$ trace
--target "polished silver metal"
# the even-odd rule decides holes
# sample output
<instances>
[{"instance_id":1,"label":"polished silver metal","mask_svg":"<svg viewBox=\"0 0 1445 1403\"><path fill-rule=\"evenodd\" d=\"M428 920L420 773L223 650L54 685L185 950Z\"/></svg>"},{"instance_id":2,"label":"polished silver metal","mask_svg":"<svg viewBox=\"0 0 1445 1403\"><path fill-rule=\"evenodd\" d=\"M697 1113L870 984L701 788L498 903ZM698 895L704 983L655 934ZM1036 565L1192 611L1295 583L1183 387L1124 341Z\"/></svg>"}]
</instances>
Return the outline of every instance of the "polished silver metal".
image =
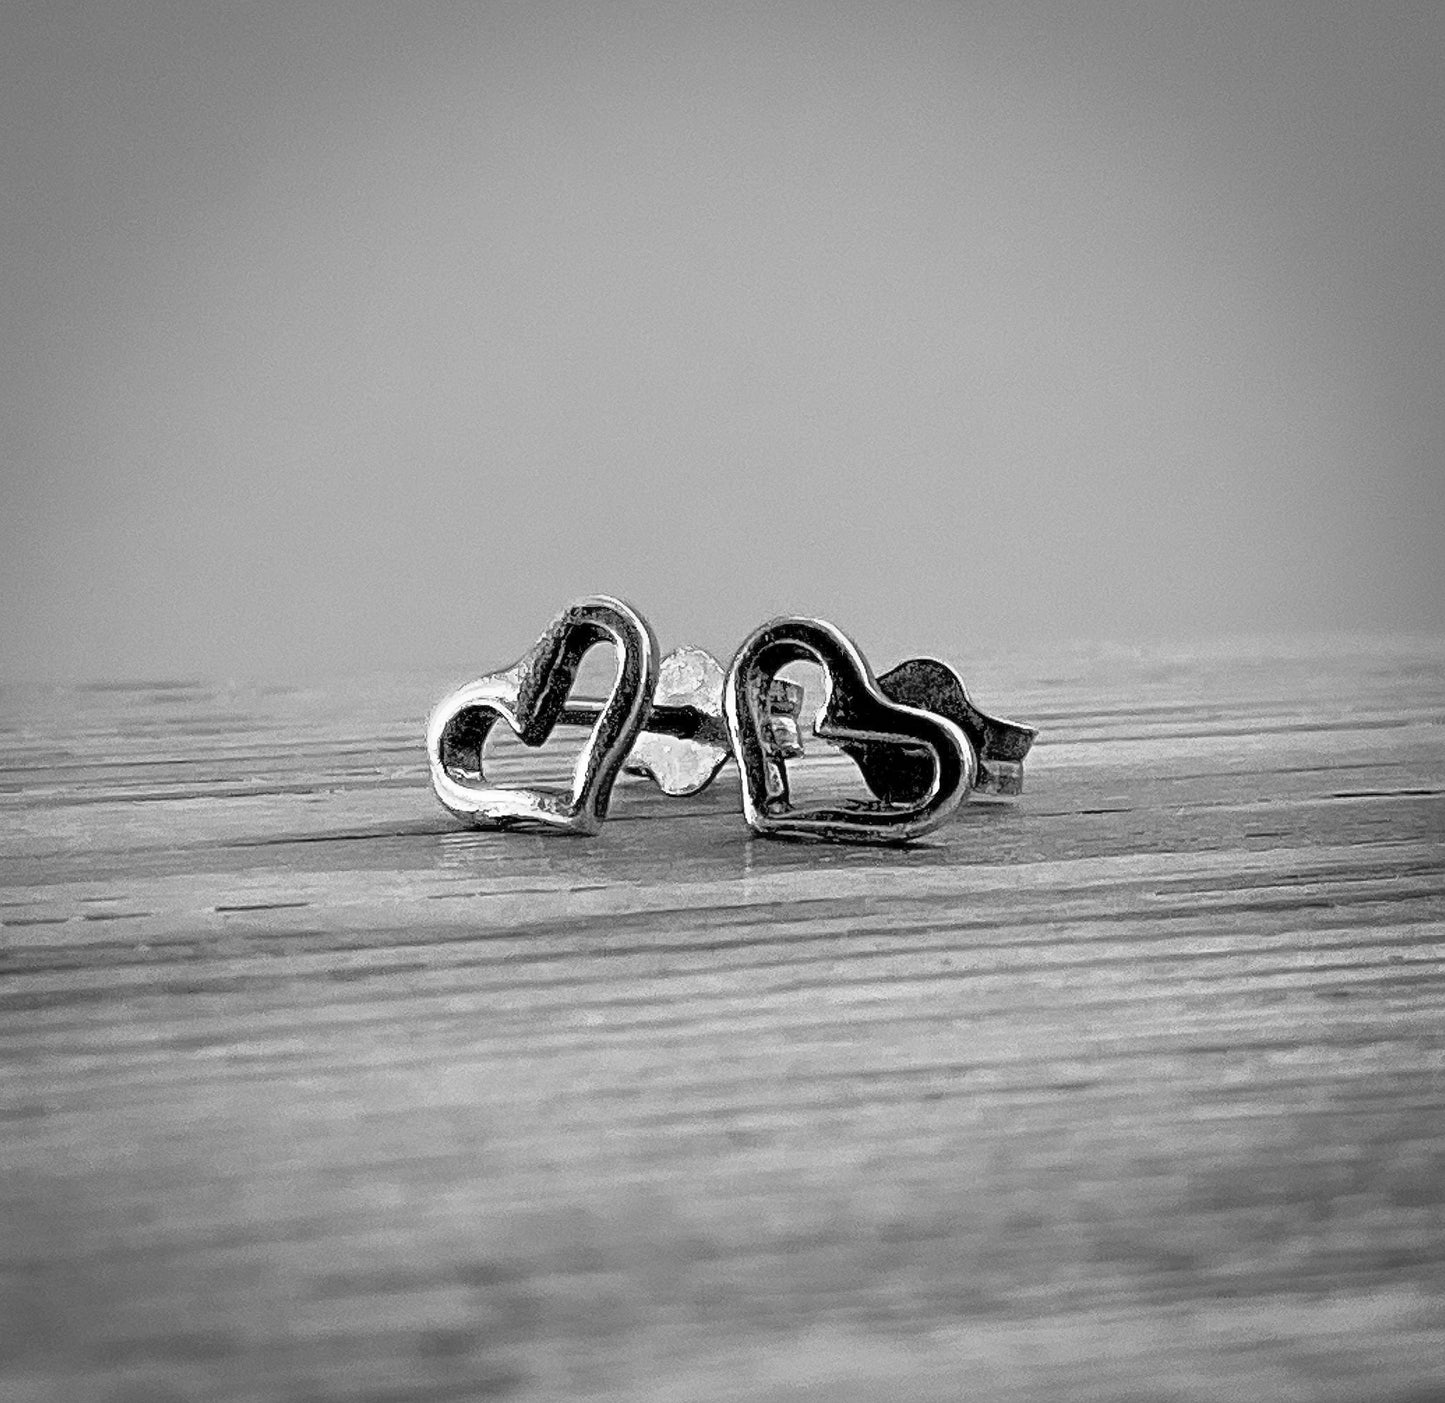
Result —
<instances>
[{"instance_id":1,"label":"polished silver metal","mask_svg":"<svg viewBox=\"0 0 1445 1403\"><path fill-rule=\"evenodd\" d=\"M606 817L614 781L649 716L658 676L658 647L650 626L630 605L609 596L591 596L571 604L554 619L537 643L511 667L477 679L448 696L434 709L427 728L427 747L433 786L442 804L453 814L477 825L504 828L531 823L575 833L596 834ZM482 754L490 730L500 718L528 745L541 745L563 716L567 695L584 654L598 642L612 642L618 654L617 672L610 693L592 721L592 730L577 759L570 789L528 788L488 783Z\"/></svg>"},{"instance_id":2,"label":"polished silver metal","mask_svg":"<svg viewBox=\"0 0 1445 1403\"><path fill-rule=\"evenodd\" d=\"M675 649L661 661L651 712L623 768L627 774L651 779L665 794L682 797L706 789L733 753L723 711L724 669L707 651L690 645ZM776 759L798 758L804 753L797 722L803 704L804 690L795 684L775 679L767 696L765 746ZM570 701L559 717L558 725L593 725L602 705L598 700Z\"/></svg>"},{"instance_id":3,"label":"polished silver metal","mask_svg":"<svg viewBox=\"0 0 1445 1403\"><path fill-rule=\"evenodd\" d=\"M884 692L860 650L842 631L826 621L795 616L776 619L760 627L743 642L729 668L724 693L724 713L742 776L743 812L750 827L761 835L854 843L897 844L913 841L947 821L972 788L978 772L975 749L960 724L944 715L894 700ZM764 743L767 695L780 669L799 660L817 663L824 672L824 699L814 723L814 734L845 747L867 747L886 788L900 792L900 797L798 809L791 803L785 762L770 755ZM907 776L896 778L883 760L882 750L909 756ZM927 772L915 775L911 764L922 756Z\"/></svg>"}]
</instances>

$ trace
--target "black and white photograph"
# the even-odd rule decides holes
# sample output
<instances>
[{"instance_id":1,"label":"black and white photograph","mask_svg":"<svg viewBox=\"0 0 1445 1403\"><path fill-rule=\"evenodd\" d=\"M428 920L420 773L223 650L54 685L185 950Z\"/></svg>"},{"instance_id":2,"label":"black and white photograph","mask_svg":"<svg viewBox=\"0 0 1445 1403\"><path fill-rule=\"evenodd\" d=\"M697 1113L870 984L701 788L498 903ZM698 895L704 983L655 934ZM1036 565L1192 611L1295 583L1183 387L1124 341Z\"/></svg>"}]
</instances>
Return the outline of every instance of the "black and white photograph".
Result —
<instances>
[{"instance_id":1,"label":"black and white photograph","mask_svg":"<svg viewBox=\"0 0 1445 1403\"><path fill-rule=\"evenodd\" d=\"M1429 0L0 0L0 1401L40 1403L1427 1403L1445 1399L1445 2Z\"/></svg>"}]
</instances>

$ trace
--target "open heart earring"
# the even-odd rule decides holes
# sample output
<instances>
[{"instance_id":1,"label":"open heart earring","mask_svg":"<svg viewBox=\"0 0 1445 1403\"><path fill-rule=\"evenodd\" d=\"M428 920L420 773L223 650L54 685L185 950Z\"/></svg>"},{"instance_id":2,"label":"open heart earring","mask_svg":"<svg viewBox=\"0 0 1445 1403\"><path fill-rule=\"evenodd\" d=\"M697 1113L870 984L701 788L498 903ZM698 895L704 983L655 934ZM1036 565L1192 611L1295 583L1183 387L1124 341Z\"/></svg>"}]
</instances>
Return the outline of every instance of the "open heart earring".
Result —
<instances>
[{"instance_id":1,"label":"open heart earring","mask_svg":"<svg viewBox=\"0 0 1445 1403\"><path fill-rule=\"evenodd\" d=\"M744 814L754 831L768 836L807 837L858 843L902 843L920 837L946 820L973 788L1001 795L1021 792L1022 762L1036 734L1032 729L987 716L973 704L954 670L933 659L911 659L876 679L858 648L836 627L821 620L789 616L763 625L743 643L729 670L725 694L727 720L742 771ZM781 667L805 659L823 666L826 696L814 728L820 737L834 741L855 760L878 802L798 810L791 803L785 766L761 747L762 717L759 701Z\"/></svg>"},{"instance_id":2,"label":"open heart earring","mask_svg":"<svg viewBox=\"0 0 1445 1403\"><path fill-rule=\"evenodd\" d=\"M723 669L707 652L694 647L678 648L658 664L656 639L645 619L629 605L609 596L592 596L568 606L520 661L458 689L435 708L428 727L428 753L434 790L445 807L456 816L480 826L507 827L533 822L580 833L595 833L605 818L618 770L652 779L666 795L687 796L706 788L733 752L722 710ZM587 727L592 731L578 760L570 791L532 789L488 783L482 759L486 741L498 718L504 719L527 745L540 746L557 726ZM803 703L802 687L775 680L765 697L763 742L767 755L777 763L804 754L796 722ZM613 641L622 662L607 700L566 699L583 654L598 641Z\"/></svg>"},{"instance_id":3,"label":"open heart earring","mask_svg":"<svg viewBox=\"0 0 1445 1403\"><path fill-rule=\"evenodd\" d=\"M955 811L974 781L977 765L974 749L957 723L924 710L893 702L882 692L861 652L837 627L822 620L786 616L763 625L745 640L731 664L725 690L725 712L742 776L743 813L752 830L766 836L811 838L858 843L902 843L916 839L941 824ZM762 744L762 700L780 668L797 661L815 662L824 670L824 703L813 728L819 737L843 743L872 743L922 750L928 757L929 773L925 788L904 804L875 803L795 809L791 801L785 764L771 760Z\"/></svg>"},{"instance_id":4,"label":"open heart earring","mask_svg":"<svg viewBox=\"0 0 1445 1403\"><path fill-rule=\"evenodd\" d=\"M632 607L610 596L590 596L568 606L552 622L536 644L511 667L482 677L455 691L435 708L426 731L432 784L442 804L455 815L481 826L509 827L529 821L575 833L596 834L605 819L616 777L649 715L658 673L658 648L650 626ZM591 720L592 730L576 762L571 787L566 790L516 787L487 782L482 751L491 728L501 719L528 745L541 746L564 715L566 698L584 654L596 643L612 641L618 654L618 669L610 694Z\"/></svg>"}]
</instances>

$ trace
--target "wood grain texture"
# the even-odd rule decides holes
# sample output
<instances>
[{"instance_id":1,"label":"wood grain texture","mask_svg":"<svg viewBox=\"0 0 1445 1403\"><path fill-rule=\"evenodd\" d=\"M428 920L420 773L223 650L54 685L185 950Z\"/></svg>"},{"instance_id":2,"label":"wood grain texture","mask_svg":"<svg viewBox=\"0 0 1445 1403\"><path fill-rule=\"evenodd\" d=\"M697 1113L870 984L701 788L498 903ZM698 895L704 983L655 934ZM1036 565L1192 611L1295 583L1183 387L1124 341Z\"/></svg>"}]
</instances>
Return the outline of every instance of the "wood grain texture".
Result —
<instances>
[{"instance_id":1,"label":"wood grain texture","mask_svg":"<svg viewBox=\"0 0 1445 1403\"><path fill-rule=\"evenodd\" d=\"M430 796L419 737L426 708L454 679L369 680L301 690L167 685L0 693L0 1051L0 1396L7 1400L848 1399L1411 1400L1445 1397L1445 650L1402 644L985 659L968 668L979 701L1042 727L1020 802L970 804L936 841L903 853L749 841L731 772L704 796L672 801L625 781L600 838L478 833L457 828ZM846 762L816 760L802 781L821 790L848 782Z\"/></svg>"}]
</instances>

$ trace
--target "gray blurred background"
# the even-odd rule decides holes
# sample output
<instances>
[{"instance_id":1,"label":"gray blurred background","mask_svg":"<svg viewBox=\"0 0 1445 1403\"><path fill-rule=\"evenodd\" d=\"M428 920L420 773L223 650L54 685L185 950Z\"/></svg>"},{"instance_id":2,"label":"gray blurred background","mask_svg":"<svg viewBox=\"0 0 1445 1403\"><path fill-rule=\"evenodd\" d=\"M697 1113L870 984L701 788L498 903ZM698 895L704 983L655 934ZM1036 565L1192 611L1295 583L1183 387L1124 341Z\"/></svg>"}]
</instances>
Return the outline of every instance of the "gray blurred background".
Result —
<instances>
[{"instance_id":1,"label":"gray blurred background","mask_svg":"<svg viewBox=\"0 0 1445 1403\"><path fill-rule=\"evenodd\" d=\"M483 669L516 655L570 596L620 592L650 615L664 645L693 640L726 655L757 621L783 611L820 612L851 631L874 659L1081 638L1132 642L1344 630L1445 630L1445 5L1422 3L584 4L383 5L11 3L0 9L4 261L0 265L0 678L295 676L385 669Z\"/></svg>"}]
</instances>

